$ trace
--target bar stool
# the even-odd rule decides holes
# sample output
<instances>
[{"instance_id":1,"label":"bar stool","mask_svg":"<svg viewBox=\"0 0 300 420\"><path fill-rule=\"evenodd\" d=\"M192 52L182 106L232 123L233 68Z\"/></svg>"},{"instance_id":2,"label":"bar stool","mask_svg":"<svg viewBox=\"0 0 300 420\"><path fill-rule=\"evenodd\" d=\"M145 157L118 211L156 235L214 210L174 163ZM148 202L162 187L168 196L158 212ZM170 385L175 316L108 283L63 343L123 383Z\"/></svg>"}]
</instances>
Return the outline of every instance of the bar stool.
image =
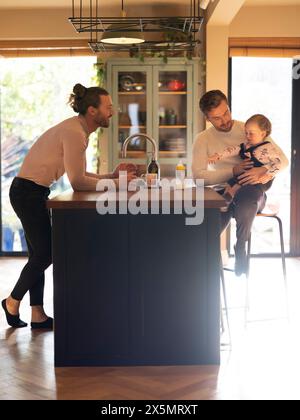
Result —
<instances>
[{"instance_id":1,"label":"bar stool","mask_svg":"<svg viewBox=\"0 0 300 420\"><path fill-rule=\"evenodd\" d=\"M280 238L281 254L282 268L284 285L285 293L285 303L286 307L287 319L289 319L289 314L288 291L286 264L284 244L283 229L282 221L278 214L279 208L273 209L267 205L263 211L259 213L257 213L256 217L263 217L275 219L278 223L279 232ZM252 235L251 232L247 244L247 269L246 278L247 282L246 289L246 294L245 317L245 324L252 321L248 321L248 313L250 309L249 288L250 267L251 251L251 243Z\"/></svg>"},{"instance_id":2,"label":"bar stool","mask_svg":"<svg viewBox=\"0 0 300 420\"><path fill-rule=\"evenodd\" d=\"M221 289L221 295L223 295L223 297L224 309L222 306L222 301L220 305L220 310L221 318L220 316L221 328L223 334L225 331L225 325L224 320L223 311L225 312L226 322L228 330L229 343L225 344L221 343L221 346L229 346L230 349L231 347L232 342L231 337L231 333L229 317L229 310L227 296L225 281L224 270L223 266L222 257L220 259L220 269Z\"/></svg>"}]
</instances>

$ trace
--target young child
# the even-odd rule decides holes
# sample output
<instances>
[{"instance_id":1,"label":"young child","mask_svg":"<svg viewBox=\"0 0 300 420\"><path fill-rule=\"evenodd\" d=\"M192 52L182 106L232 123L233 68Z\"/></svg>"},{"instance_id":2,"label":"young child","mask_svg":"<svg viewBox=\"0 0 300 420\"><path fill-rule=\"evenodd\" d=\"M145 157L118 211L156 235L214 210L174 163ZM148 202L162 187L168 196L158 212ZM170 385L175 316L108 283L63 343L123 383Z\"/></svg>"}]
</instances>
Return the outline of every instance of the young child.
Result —
<instances>
[{"instance_id":1,"label":"young child","mask_svg":"<svg viewBox=\"0 0 300 420\"><path fill-rule=\"evenodd\" d=\"M281 165L281 161L275 148L272 143L271 139L268 139L272 130L272 125L268 118L261 114L257 114L249 118L245 124L246 142L236 147L228 147L220 154L216 153L208 158L208 163L213 164L226 157L235 156L239 155L243 160L249 158L253 163L255 167L259 167L264 166L268 169L267 173L274 175L280 170ZM223 196L229 204L233 199L238 190L243 187L239 183L237 177L232 177L227 183ZM272 186L273 179L266 184L259 184L264 191L268 190Z\"/></svg>"}]
</instances>

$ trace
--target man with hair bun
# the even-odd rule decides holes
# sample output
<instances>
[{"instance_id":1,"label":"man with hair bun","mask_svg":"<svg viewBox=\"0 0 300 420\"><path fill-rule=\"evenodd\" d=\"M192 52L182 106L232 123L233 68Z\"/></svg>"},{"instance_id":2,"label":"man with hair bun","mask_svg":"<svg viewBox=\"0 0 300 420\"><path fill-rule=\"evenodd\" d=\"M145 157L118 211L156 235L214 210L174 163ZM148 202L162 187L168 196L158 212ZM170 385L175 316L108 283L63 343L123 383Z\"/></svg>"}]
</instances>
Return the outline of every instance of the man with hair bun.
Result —
<instances>
[{"instance_id":1,"label":"man with hair bun","mask_svg":"<svg viewBox=\"0 0 300 420\"><path fill-rule=\"evenodd\" d=\"M53 319L45 314L43 306L44 284L44 272L52 264L51 241L51 225L49 212L46 206L46 202L50 193L50 186L66 173L74 191L96 191L97 182L101 179L111 178L118 185L119 171L128 171L128 183L136 176L136 167L132 164L120 164L113 173L102 175L86 172L86 152L90 134L94 132L100 127L107 128L114 111L111 98L107 91L99 87L91 87L87 88L80 84L76 84L70 97L69 102L74 111L78 115L63 121L48 130L38 138L29 151L25 158L18 174L13 180L10 190L10 200L13 208L22 223L28 248L29 258L10 296L2 301L2 306L8 323L11 327L18 328L26 327L27 323L21 320L19 314L20 304L25 294L29 291L30 297L30 305L32 310L31 329L53 329Z\"/></svg>"}]
</instances>

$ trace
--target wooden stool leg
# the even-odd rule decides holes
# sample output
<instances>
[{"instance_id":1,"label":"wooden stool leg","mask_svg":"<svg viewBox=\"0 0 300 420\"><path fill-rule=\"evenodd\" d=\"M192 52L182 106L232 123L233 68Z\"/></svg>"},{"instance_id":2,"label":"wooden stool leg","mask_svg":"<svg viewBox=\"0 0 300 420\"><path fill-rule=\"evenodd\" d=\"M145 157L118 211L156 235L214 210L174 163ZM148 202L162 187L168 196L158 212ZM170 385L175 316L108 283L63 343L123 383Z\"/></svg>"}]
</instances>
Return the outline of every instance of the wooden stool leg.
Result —
<instances>
[{"instance_id":1,"label":"wooden stool leg","mask_svg":"<svg viewBox=\"0 0 300 420\"><path fill-rule=\"evenodd\" d=\"M245 307L245 327L247 326L248 318L248 313L250 309L250 305L249 286L250 266L251 250L251 241L252 237L250 232L250 234L247 243L247 264L246 283L246 288Z\"/></svg>"},{"instance_id":2,"label":"wooden stool leg","mask_svg":"<svg viewBox=\"0 0 300 420\"><path fill-rule=\"evenodd\" d=\"M284 239L282 221L280 217L276 216L273 217L278 221L279 231L280 236L281 254L282 265L284 284L285 291L286 305L287 317L289 320L289 306L288 287L287 279L286 262L285 256Z\"/></svg>"},{"instance_id":3,"label":"wooden stool leg","mask_svg":"<svg viewBox=\"0 0 300 420\"><path fill-rule=\"evenodd\" d=\"M250 267L251 251L251 241L252 237L251 233L250 233L247 243L247 271L246 275L248 279L249 278L250 272Z\"/></svg>"},{"instance_id":4,"label":"wooden stool leg","mask_svg":"<svg viewBox=\"0 0 300 420\"><path fill-rule=\"evenodd\" d=\"M227 327L228 327L228 331L230 346L231 344L231 332L230 327L229 314L227 297L225 281L225 277L224 275L222 258L221 257L220 266L220 272L221 284L223 296L225 310ZM221 327L223 332L225 331L224 326L223 316L222 309L222 304L221 306Z\"/></svg>"},{"instance_id":5,"label":"wooden stool leg","mask_svg":"<svg viewBox=\"0 0 300 420\"><path fill-rule=\"evenodd\" d=\"M282 267L284 283L285 293L286 310L288 322L289 320L289 307L288 288L287 277L286 264L284 244L283 228L281 219L277 216L273 214L273 215L262 214L259 216L276 219L278 223L279 229L280 238L281 254ZM249 280L250 274L250 268L251 246L251 233L248 241L247 254L248 263L247 276L246 292L245 315L245 326L247 325L248 319L247 315L250 308Z\"/></svg>"}]
</instances>

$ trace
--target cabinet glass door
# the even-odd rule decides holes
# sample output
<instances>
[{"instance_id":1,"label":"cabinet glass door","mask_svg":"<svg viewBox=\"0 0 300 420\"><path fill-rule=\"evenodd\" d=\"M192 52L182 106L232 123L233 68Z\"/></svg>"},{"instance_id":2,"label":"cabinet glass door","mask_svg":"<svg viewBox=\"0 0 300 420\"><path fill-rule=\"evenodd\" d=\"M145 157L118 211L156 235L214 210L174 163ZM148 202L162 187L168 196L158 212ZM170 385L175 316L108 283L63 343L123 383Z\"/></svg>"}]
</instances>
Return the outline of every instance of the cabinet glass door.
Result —
<instances>
[{"instance_id":1,"label":"cabinet glass door","mask_svg":"<svg viewBox=\"0 0 300 420\"><path fill-rule=\"evenodd\" d=\"M147 79L147 70L143 71L135 71L123 69L121 71L117 71L115 77L115 83L117 86L117 98L114 98L118 111L115 117L115 131L114 139L117 139L117 153L118 159L122 159L122 147L125 140L128 136L138 133L146 133L149 125L147 119L148 92ZM128 144L127 151L127 158L132 159L141 159L145 160L147 153L147 145L144 138L136 137Z\"/></svg>"},{"instance_id":2,"label":"cabinet glass door","mask_svg":"<svg viewBox=\"0 0 300 420\"><path fill-rule=\"evenodd\" d=\"M167 64L162 64L160 59L149 59L142 65L133 59L125 60L113 60L108 63L109 89L112 93L115 110L119 110L114 115L110 132L113 140L110 150L111 167L115 167L119 163L124 161L122 157L122 146L126 138L132 134L139 133L147 134L154 139L157 144L159 154L158 158L163 176L173 176L176 165L180 159L185 164L188 170L188 165L191 160L193 138L194 122L197 117L194 107L196 95L194 85L196 78L194 61L188 62L184 59L171 59ZM152 151L151 143L137 136L128 146L126 160L139 165L144 165L148 161Z\"/></svg>"},{"instance_id":3,"label":"cabinet glass door","mask_svg":"<svg viewBox=\"0 0 300 420\"><path fill-rule=\"evenodd\" d=\"M187 158L187 153L187 91L188 83L186 71L158 71L158 120L159 158Z\"/></svg>"}]
</instances>

